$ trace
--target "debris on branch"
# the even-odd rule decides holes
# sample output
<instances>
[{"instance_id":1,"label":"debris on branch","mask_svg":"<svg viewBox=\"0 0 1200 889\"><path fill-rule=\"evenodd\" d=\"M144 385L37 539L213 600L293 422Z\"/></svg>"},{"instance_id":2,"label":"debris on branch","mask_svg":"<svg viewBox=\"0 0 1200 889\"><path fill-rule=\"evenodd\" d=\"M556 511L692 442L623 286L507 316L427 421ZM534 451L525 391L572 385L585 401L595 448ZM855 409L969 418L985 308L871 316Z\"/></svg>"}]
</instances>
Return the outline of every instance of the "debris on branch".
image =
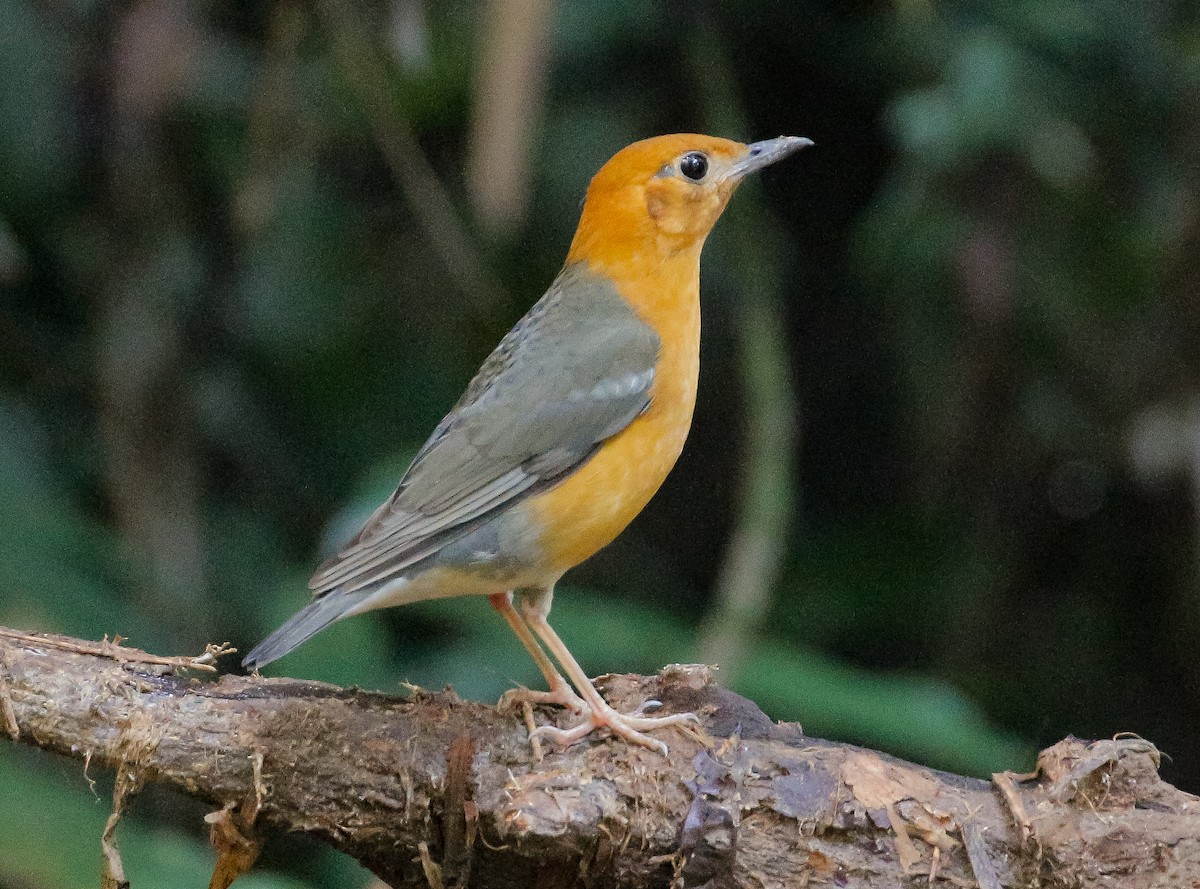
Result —
<instances>
[{"instance_id":1,"label":"debris on branch","mask_svg":"<svg viewBox=\"0 0 1200 889\"><path fill-rule=\"evenodd\" d=\"M214 804L209 820L220 860L211 885L225 887L254 864L267 827L308 834L344 851L394 887L769 887L1043 887L1174 887L1200 885L1200 800L1160 781L1155 746L1135 737L1089 743L1070 738L1042 752L1035 774L998 774L992 783L938 772L865 749L806 737L796 725L772 723L755 704L715 685L707 667L671 666L655 677L607 676L602 690L619 707L631 710L650 697L664 702L662 712L693 711L703 716L703 728L665 732L669 756L605 738L535 756L521 714L418 689L406 699L312 682L237 676L202 682L193 658L158 658L117 645L0 630L0 711L7 736L118 771L119 811L138 787L153 781ZM105 835L105 856L120 868L110 829ZM569 720L568 714L539 709L538 720Z\"/></svg>"}]
</instances>

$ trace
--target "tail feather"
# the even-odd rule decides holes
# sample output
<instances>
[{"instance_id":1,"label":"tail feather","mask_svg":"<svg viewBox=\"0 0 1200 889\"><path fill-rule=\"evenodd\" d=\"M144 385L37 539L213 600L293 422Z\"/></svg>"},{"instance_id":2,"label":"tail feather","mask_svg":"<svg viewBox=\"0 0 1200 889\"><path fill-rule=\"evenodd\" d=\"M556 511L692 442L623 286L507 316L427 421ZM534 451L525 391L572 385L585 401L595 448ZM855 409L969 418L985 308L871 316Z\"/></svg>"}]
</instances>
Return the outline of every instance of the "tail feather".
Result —
<instances>
[{"instance_id":1,"label":"tail feather","mask_svg":"<svg viewBox=\"0 0 1200 889\"><path fill-rule=\"evenodd\" d=\"M242 665L248 669L260 668L284 656L329 625L352 612L370 594L359 591L348 593L335 590L312 602L293 616L258 645L243 659Z\"/></svg>"}]
</instances>

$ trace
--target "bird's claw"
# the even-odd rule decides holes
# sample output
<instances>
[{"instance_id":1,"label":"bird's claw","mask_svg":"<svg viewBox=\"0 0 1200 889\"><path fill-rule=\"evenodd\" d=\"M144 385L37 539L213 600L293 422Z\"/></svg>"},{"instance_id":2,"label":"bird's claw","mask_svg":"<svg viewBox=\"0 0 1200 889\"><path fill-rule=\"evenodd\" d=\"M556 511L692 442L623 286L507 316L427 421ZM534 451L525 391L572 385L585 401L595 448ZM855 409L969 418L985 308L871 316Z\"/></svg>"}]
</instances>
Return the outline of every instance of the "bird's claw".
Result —
<instances>
[{"instance_id":1,"label":"bird's claw","mask_svg":"<svg viewBox=\"0 0 1200 889\"><path fill-rule=\"evenodd\" d=\"M654 699L648 699L640 705L632 715L635 717L642 717L647 712L661 708L663 706L662 702Z\"/></svg>"},{"instance_id":2,"label":"bird's claw","mask_svg":"<svg viewBox=\"0 0 1200 889\"><path fill-rule=\"evenodd\" d=\"M508 690L500 698L497 706L501 709L515 709L523 703L560 706L577 715L585 713L588 708L586 703L564 682L560 687L545 691L534 690L523 687L519 687Z\"/></svg>"},{"instance_id":3,"label":"bird's claw","mask_svg":"<svg viewBox=\"0 0 1200 889\"><path fill-rule=\"evenodd\" d=\"M683 713L657 717L647 717L642 715L648 707L652 709L661 706L661 702L647 701L632 714L623 714L608 706L602 708L586 707L587 715L583 722L568 729L561 729L554 726L540 726L530 736L530 740L544 738L564 748L578 742L597 729L606 728L614 735L627 741L659 752L665 756L670 752L665 743L649 736L644 732L669 726L701 722L695 713Z\"/></svg>"}]
</instances>

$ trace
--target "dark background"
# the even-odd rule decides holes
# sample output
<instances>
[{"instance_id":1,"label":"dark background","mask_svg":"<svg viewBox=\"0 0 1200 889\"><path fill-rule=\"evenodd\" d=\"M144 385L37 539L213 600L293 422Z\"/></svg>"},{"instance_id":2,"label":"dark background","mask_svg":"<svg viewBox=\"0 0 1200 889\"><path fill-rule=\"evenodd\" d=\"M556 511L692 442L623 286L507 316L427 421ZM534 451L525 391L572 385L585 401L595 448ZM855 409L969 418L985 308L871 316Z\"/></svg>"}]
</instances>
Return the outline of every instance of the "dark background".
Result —
<instances>
[{"instance_id":1,"label":"dark background","mask_svg":"<svg viewBox=\"0 0 1200 889\"><path fill-rule=\"evenodd\" d=\"M565 580L552 619L590 672L655 669L666 661L719 661L724 681L816 735L868 744L935 766L976 774L1031 767L1036 749L1069 733L1090 738L1135 731L1169 753L1163 773L1187 790L1200 791L1200 665L1195 644L1200 618L1200 22L1189 2L988 2L450 2L102 3L89 0L0 0L0 624L97 638L115 633L158 653L194 653L225 639L244 651L304 602L310 571L385 494L492 346L548 285L564 256L589 176L625 143L665 131L700 131L747 140L805 134L818 144L742 189L705 249L703 377L695 426L682 460L659 496L619 541ZM484 601L458 600L410 607L341 623L268 671L399 691L403 680L488 699L538 674ZM110 777L8 744L0 748L0 888L95 886ZM210 862L199 806L149 791L118 832L135 887L203 885ZM368 886L370 877L341 857L279 837L246 887Z\"/></svg>"}]
</instances>

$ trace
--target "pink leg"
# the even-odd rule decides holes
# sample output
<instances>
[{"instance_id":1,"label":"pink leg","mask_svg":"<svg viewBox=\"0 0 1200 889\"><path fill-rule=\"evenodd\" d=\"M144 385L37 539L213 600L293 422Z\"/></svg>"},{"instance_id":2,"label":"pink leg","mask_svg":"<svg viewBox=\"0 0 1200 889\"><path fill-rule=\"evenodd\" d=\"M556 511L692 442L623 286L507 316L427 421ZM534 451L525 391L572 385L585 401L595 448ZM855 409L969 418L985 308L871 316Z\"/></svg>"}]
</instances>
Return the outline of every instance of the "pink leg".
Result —
<instances>
[{"instance_id":1,"label":"pink leg","mask_svg":"<svg viewBox=\"0 0 1200 889\"><path fill-rule=\"evenodd\" d=\"M521 688L512 689L502 696L500 704L505 705L523 702L560 705L576 713L582 713L587 709L584 701L578 697L547 656L512 604L512 592L505 592L488 596L489 603L506 621L530 654L548 683L549 691L544 692Z\"/></svg>"},{"instance_id":2,"label":"pink leg","mask_svg":"<svg viewBox=\"0 0 1200 889\"><path fill-rule=\"evenodd\" d=\"M574 743L599 728L606 727L615 735L628 741L666 754L668 750L666 744L642 732L668 726L700 722L694 713L675 714L662 717L646 717L641 715L641 710L632 714L621 714L604 700L561 639L547 622L543 609L548 610L549 592L536 600L522 599L522 616L528 625L562 667L568 678L582 698L586 719L578 726L565 730L550 726L539 727L536 732L564 746Z\"/></svg>"}]
</instances>

